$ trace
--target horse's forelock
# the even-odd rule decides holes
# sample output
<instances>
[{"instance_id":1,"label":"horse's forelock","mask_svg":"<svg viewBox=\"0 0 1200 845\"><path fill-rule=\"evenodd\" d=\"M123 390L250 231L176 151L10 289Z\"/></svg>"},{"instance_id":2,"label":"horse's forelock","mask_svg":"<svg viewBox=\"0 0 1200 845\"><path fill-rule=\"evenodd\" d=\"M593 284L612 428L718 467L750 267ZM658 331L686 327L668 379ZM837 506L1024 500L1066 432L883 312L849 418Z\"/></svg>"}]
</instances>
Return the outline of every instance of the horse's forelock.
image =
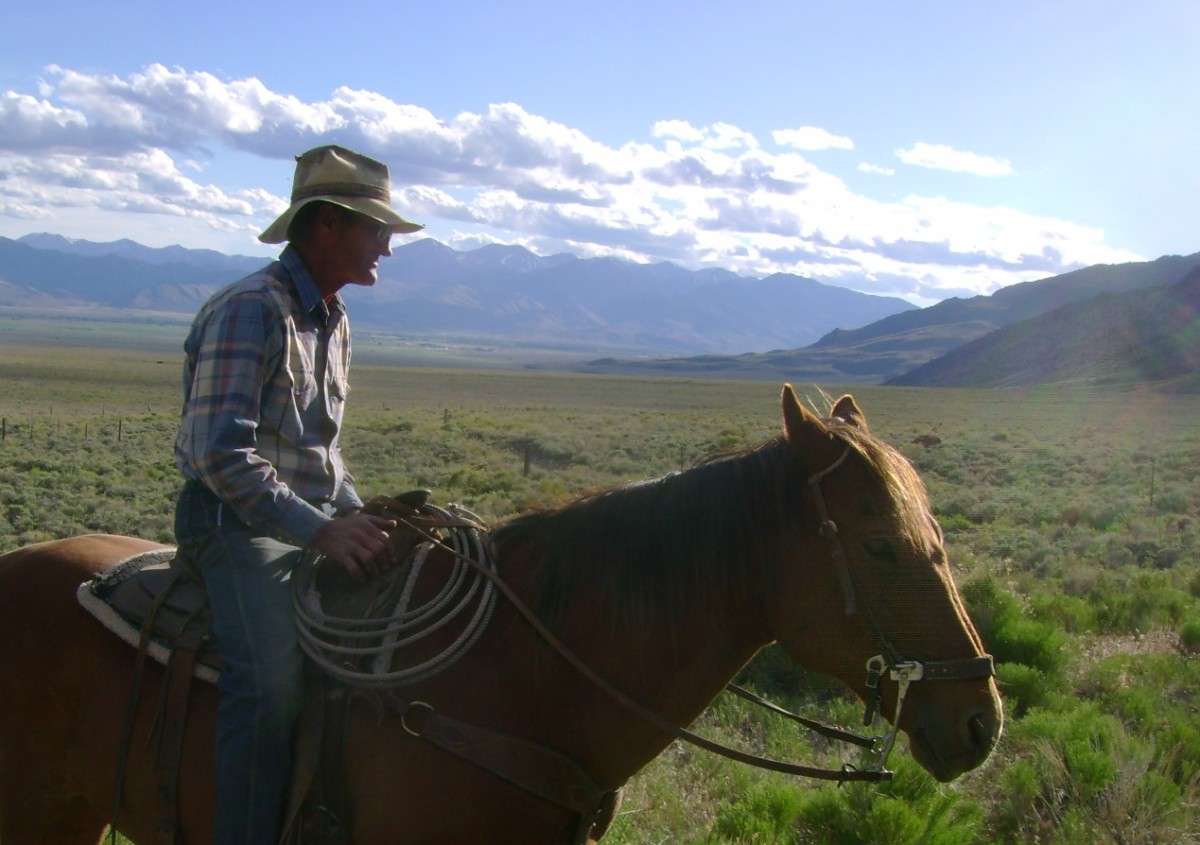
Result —
<instances>
[{"instance_id":1,"label":"horse's forelock","mask_svg":"<svg viewBox=\"0 0 1200 845\"><path fill-rule=\"evenodd\" d=\"M845 442L861 456L871 471L882 481L883 493L891 502L897 530L912 540L918 540L930 510L927 490L922 479L906 456L890 444L857 427L832 421L830 427Z\"/></svg>"}]
</instances>

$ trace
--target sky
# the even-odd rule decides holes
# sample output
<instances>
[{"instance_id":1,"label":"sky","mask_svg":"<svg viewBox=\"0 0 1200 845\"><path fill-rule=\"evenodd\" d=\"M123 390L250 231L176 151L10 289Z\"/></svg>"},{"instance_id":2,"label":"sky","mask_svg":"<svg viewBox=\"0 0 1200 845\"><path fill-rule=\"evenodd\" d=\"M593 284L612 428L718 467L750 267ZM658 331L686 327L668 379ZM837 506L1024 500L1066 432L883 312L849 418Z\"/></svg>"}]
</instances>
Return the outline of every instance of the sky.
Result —
<instances>
[{"instance_id":1,"label":"sky","mask_svg":"<svg viewBox=\"0 0 1200 845\"><path fill-rule=\"evenodd\" d=\"M780 271L924 305L1089 266L1200 252L1200 4L1192 0L1010 0L1006 3L782 0L547 2L205 2L0 0L0 237L46 232L97 242L120 239L268 257L278 252L255 238L287 204L296 154L325 143L343 144L389 164L396 208L426 226L425 235L462 251L491 243L519 244L541 255L561 253L726 269L760 278Z\"/></svg>"}]
</instances>

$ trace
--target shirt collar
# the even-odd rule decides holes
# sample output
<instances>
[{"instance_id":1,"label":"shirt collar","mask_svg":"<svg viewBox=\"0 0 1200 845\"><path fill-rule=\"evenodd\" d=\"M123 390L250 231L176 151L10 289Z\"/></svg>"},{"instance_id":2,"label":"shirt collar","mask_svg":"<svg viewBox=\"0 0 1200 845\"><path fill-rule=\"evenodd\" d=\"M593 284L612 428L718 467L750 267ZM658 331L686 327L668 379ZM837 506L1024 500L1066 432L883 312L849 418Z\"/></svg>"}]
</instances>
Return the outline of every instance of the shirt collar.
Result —
<instances>
[{"instance_id":1,"label":"shirt collar","mask_svg":"<svg viewBox=\"0 0 1200 845\"><path fill-rule=\"evenodd\" d=\"M324 304L322 295L315 281L295 248L289 244L281 254L279 260L292 280L300 300L301 305L305 313L310 313ZM344 302L338 293L330 301L328 310L345 310Z\"/></svg>"}]
</instances>

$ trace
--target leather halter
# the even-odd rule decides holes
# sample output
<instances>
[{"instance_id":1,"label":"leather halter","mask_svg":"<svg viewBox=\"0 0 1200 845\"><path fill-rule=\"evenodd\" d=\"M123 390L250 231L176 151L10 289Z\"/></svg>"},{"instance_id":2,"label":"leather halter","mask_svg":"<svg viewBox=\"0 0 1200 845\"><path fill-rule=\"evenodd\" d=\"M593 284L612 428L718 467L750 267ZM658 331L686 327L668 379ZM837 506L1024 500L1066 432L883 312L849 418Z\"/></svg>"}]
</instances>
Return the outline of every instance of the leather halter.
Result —
<instances>
[{"instance_id":1,"label":"leather halter","mask_svg":"<svg viewBox=\"0 0 1200 845\"><path fill-rule=\"evenodd\" d=\"M894 712L889 732L876 739L865 770L888 774L884 768L899 733L899 722L903 706L910 684L917 681L974 680L993 677L995 673L993 656L988 653L967 658L923 662L904 658L884 632L871 608L866 606L864 612L881 652L866 662L866 686L871 696L866 705L863 722L865 727L874 724L882 703L881 679L885 672L898 685ZM820 485L821 480L845 463L852 449L848 443L840 457L829 466L809 476L807 482L816 504L820 525L819 532L830 548L845 599L845 612L848 617L856 614L859 608L858 595L836 524L830 517Z\"/></svg>"}]
</instances>

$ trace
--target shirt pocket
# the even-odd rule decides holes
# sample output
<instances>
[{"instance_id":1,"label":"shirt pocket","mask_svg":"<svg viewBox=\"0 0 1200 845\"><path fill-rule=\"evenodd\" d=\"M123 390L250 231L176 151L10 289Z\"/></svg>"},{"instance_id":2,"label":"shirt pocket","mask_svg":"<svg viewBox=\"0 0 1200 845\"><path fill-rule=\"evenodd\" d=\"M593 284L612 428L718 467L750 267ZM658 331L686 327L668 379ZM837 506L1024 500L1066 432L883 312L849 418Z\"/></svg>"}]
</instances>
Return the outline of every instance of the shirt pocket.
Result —
<instances>
[{"instance_id":1,"label":"shirt pocket","mask_svg":"<svg viewBox=\"0 0 1200 845\"><path fill-rule=\"evenodd\" d=\"M329 402L329 411L333 420L340 424L350 389L349 380L343 377L332 377L328 380Z\"/></svg>"},{"instance_id":2,"label":"shirt pocket","mask_svg":"<svg viewBox=\"0 0 1200 845\"><path fill-rule=\"evenodd\" d=\"M292 370L292 404L302 413L307 411L319 395L319 386L314 372L308 369Z\"/></svg>"}]
</instances>

